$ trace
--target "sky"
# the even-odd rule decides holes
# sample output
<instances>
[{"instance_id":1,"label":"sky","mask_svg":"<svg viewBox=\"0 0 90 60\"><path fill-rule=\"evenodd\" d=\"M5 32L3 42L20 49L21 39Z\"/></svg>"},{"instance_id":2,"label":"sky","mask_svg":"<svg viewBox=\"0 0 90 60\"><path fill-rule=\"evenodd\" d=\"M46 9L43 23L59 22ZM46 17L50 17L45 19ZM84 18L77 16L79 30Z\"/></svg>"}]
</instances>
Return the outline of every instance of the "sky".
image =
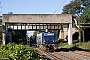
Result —
<instances>
[{"instance_id":1,"label":"sky","mask_svg":"<svg viewBox=\"0 0 90 60\"><path fill-rule=\"evenodd\" d=\"M0 14L1 15L1 14L7 14L8 12L13 12L13 14L60 14L62 11L63 6L65 6L66 4L70 3L70 1L72 1L72 0L0 0L1 4L0 5L2 7L2 9L0 9L0 11L3 12ZM64 1L65 1L65 2ZM64 2L64 3L63 3ZM60 6L61 6L61 7ZM59 7L60 7L60 8ZM58 8L59 8L59 9ZM58 9L58 10L57 9ZM56 10L57 10L57 11ZM56 12L55 12L56 11ZM54 13L55 12L55 13Z\"/></svg>"}]
</instances>

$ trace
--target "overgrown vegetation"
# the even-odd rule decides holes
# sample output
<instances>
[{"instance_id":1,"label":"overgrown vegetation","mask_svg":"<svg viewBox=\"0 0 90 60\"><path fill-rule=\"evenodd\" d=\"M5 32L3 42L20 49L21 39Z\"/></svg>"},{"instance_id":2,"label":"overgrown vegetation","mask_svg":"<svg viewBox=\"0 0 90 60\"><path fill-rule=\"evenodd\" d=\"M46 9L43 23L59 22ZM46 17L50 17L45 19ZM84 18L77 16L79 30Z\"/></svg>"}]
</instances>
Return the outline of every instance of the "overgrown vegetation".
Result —
<instances>
[{"instance_id":1,"label":"overgrown vegetation","mask_svg":"<svg viewBox=\"0 0 90 60\"><path fill-rule=\"evenodd\" d=\"M19 43L19 45L12 43L10 43L6 45L1 45L0 48L0 60L5 60L3 59L10 60L40 60L41 58L40 57L32 47L25 45L20 45Z\"/></svg>"},{"instance_id":2,"label":"overgrown vegetation","mask_svg":"<svg viewBox=\"0 0 90 60\"><path fill-rule=\"evenodd\" d=\"M27 45L25 44L27 44L26 35L26 31L24 30L21 30L17 31L12 31L12 42L19 44ZM7 42L8 44L8 41Z\"/></svg>"},{"instance_id":3,"label":"overgrown vegetation","mask_svg":"<svg viewBox=\"0 0 90 60\"><path fill-rule=\"evenodd\" d=\"M59 41L61 42L58 44L61 48L71 49L78 50L82 50L89 51L90 53L90 41L84 42L80 42L77 40L73 41L73 44L72 45L68 45L68 43L63 41Z\"/></svg>"}]
</instances>

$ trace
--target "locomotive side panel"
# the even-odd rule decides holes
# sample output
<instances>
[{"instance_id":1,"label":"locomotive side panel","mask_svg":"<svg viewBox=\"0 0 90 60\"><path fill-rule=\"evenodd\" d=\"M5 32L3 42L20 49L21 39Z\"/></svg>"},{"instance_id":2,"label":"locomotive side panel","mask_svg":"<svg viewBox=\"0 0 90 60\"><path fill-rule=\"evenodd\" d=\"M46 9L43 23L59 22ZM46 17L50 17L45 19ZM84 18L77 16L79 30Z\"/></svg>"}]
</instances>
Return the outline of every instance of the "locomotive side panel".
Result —
<instances>
[{"instance_id":1,"label":"locomotive side panel","mask_svg":"<svg viewBox=\"0 0 90 60\"><path fill-rule=\"evenodd\" d=\"M44 32L43 36L44 36L45 43L53 43L55 38L55 36L54 32Z\"/></svg>"}]
</instances>

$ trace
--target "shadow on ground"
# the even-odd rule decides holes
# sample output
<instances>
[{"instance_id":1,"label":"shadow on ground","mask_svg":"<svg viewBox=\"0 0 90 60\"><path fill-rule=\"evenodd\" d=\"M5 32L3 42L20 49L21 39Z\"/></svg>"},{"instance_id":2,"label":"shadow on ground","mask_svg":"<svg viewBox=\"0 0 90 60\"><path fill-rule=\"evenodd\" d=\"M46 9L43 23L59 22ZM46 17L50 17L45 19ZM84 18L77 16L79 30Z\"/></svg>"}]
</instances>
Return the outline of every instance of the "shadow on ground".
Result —
<instances>
[{"instance_id":1,"label":"shadow on ground","mask_svg":"<svg viewBox=\"0 0 90 60\"><path fill-rule=\"evenodd\" d=\"M88 50L82 49L75 46L76 47L66 48L60 48L56 51L58 52L62 51L66 52L73 51L73 52L77 50L79 51L83 51L90 52Z\"/></svg>"}]
</instances>

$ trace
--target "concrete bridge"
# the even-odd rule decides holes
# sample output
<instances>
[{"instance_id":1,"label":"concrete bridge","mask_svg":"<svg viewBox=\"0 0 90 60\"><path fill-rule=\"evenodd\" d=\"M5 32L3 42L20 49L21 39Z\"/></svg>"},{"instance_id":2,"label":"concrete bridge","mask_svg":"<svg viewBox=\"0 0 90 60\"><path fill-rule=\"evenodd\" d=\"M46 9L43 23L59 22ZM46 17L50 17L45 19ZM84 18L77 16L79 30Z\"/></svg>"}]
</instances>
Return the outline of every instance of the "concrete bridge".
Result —
<instances>
[{"instance_id":1,"label":"concrete bridge","mask_svg":"<svg viewBox=\"0 0 90 60\"><path fill-rule=\"evenodd\" d=\"M43 28L43 30L47 28L53 30L51 29L55 30L56 29L61 31L62 30L62 26L63 24L67 24L68 26L68 44L71 45L72 43L72 15L70 14L3 14L2 17L3 33L2 38L2 43L5 44L6 42L6 28L11 28L13 30L42 30Z\"/></svg>"}]
</instances>

